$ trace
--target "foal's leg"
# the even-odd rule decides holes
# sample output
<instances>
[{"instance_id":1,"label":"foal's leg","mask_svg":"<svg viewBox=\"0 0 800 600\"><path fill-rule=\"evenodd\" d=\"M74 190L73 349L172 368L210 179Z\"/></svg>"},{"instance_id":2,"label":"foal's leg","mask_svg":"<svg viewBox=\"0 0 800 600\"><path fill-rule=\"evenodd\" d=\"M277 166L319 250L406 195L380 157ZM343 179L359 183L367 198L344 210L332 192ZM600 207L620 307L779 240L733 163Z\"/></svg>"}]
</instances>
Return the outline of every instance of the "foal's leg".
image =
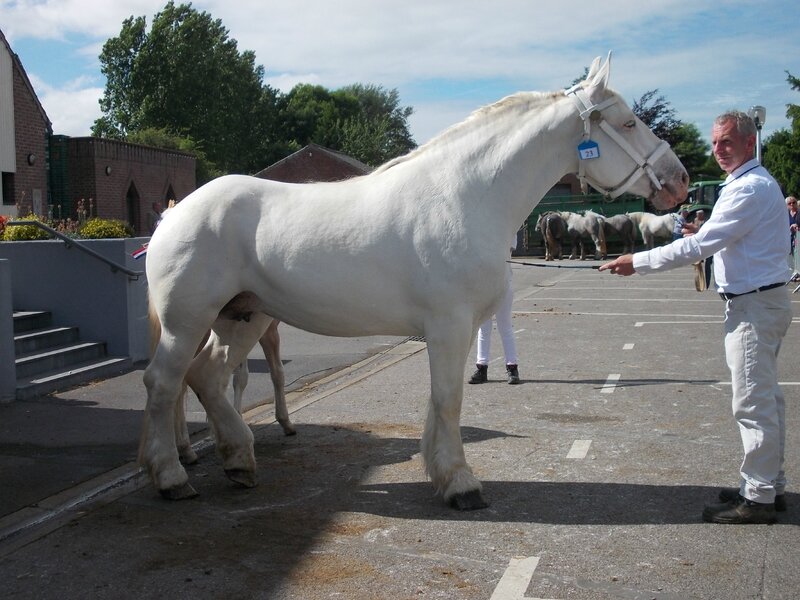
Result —
<instances>
[{"instance_id":1,"label":"foal's leg","mask_svg":"<svg viewBox=\"0 0 800 600\"><path fill-rule=\"evenodd\" d=\"M187 387L184 382L178 401L175 403L174 420L174 428L176 445L180 460L184 464L192 464L196 463L198 458L196 453L192 447L186 420L186 403Z\"/></svg>"},{"instance_id":2,"label":"foal's leg","mask_svg":"<svg viewBox=\"0 0 800 600\"><path fill-rule=\"evenodd\" d=\"M187 381L195 392L206 411L217 441L217 450L222 459L225 472L230 479L246 487L255 487L255 459L253 449L253 434L234 407L228 402L226 394L232 371L245 360L249 352L266 329L270 319L264 315L256 313L251 316L249 321L235 321L219 319L214 323L209 341L194 361L187 375Z\"/></svg>"},{"instance_id":3,"label":"foal's leg","mask_svg":"<svg viewBox=\"0 0 800 600\"><path fill-rule=\"evenodd\" d=\"M445 502L460 510L480 509L488 506L481 494L481 484L474 476L465 459L460 430L460 417L463 394L463 373L474 330L471 318L457 318L451 316L426 325L425 334L428 348L431 377L431 399L421 446L426 470L438 492L442 493Z\"/></svg>"},{"instance_id":4,"label":"foal's leg","mask_svg":"<svg viewBox=\"0 0 800 600\"><path fill-rule=\"evenodd\" d=\"M249 381L249 368L247 362L247 358L233 370L233 385L234 395L233 406L239 414L242 414L242 405L243 393Z\"/></svg>"},{"instance_id":5,"label":"foal's leg","mask_svg":"<svg viewBox=\"0 0 800 600\"><path fill-rule=\"evenodd\" d=\"M273 320L264 334L259 340L269 366L270 374L274 389L275 411L276 418L287 436L294 435L296 431L290 420L286 403L284 384L285 380L283 367L280 355L280 337L278 331L279 320Z\"/></svg>"}]
</instances>

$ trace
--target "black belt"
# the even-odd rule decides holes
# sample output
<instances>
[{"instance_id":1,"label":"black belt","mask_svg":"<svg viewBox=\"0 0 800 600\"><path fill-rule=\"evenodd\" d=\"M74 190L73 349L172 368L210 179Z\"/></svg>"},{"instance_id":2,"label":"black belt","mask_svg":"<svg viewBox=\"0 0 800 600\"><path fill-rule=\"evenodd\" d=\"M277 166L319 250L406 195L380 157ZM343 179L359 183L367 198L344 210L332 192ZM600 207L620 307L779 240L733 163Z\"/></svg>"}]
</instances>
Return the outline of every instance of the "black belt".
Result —
<instances>
[{"instance_id":1,"label":"black belt","mask_svg":"<svg viewBox=\"0 0 800 600\"><path fill-rule=\"evenodd\" d=\"M740 296L761 292L776 288L785 285L785 283L773 283L775 284L766 285L750 291L738 294L732 293L723 293L725 292L719 294L722 299L727 301Z\"/></svg>"}]
</instances>

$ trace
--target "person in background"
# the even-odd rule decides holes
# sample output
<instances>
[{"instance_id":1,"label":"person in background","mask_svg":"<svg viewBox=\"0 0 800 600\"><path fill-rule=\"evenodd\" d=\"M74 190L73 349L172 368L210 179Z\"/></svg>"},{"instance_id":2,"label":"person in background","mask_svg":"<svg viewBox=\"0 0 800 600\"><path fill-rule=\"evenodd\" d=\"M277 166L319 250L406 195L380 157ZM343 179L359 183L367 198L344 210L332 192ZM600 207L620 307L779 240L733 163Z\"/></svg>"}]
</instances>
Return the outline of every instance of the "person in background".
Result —
<instances>
[{"instance_id":1,"label":"person in background","mask_svg":"<svg viewBox=\"0 0 800 600\"><path fill-rule=\"evenodd\" d=\"M678 213L674 215L673 240L683 237L683 230L687 223L688 211L684 206Z\"/></svg>"},{"instance_id":2,"label":"person in background","mask_svg":"<svg viewBox=\"0 0 800 600\"><path fill-rule=\"evenodd\" d=\"M798 212L797 199L793 196L788 196L786 199L786 204L789 218L790 238L790 254L794 251L795 246L796 234L800 226L800 212Z\"/></svg>"},{"instance_id":3,"label":"person in background","mask_svg":"<svg viewBox=\"0 0 800 600\"><path fill-rule=\"evenodd\" d=\"M151 206L151 210L152 211L148 212L147 219L148 229L151 236L154 233L161 219L162 213L162 208L160 202L153 202Z\"/></svg>"},{"instance_id":4,"label":"person in background","mask_svg":"<svg viewBox=\"0 0 800 600\"><path fill-rule=\"evenodd\" d=\"M511 274L510 269L505 292L502 300L494 316L503 347L506 364L507 382L512 385L520 383L517 352L512 323L512 314L513 294ZM488 381L488 369L493 321L492 316L479 326L477 338L477 347L476 370L467 382L471 384L480 384ZM510 247L511 252L516 248L516 235Z\"/></svg>"},{"instance_id":5,"label":"person in background","mask_svg":"<svg viewBox=\"0 0 800 600\"><path fill-rule=\"evenodd\" d=\"M777 182L753 156L756 142L755 122L745 113L732 111L716 117L712 129L712 151L720 167L728 174L711 216L697 233L679 239L668 245L645 252L625 255L601 266L599 270L621 275L654 273L693 263L715 254L714 273L719 294L725 302L724 337L725 358L731 374L733 413L738 425L743 447L738 488L723 488L719 493L719 503L705 506L701 517L708 522L734 524L769 523L776 521L776 511L786 511L784 459L785 429L785 406L783 393L778 383L778 352L792 319L792 309L785 285L790 273L785 259L790 241L786 236L786 210L783 195Z\"/></svg>"},{"instance_id":6,"label":"person in background","mask_svg":"<svg viewBox=\"0 0 800 600\"><path fill-rule=\"evenodd\" d=\"M705 223L706 219L705 211L701 209L695 213L695 218L693 222L695 233Z\"/></svg>"}]
</instances>

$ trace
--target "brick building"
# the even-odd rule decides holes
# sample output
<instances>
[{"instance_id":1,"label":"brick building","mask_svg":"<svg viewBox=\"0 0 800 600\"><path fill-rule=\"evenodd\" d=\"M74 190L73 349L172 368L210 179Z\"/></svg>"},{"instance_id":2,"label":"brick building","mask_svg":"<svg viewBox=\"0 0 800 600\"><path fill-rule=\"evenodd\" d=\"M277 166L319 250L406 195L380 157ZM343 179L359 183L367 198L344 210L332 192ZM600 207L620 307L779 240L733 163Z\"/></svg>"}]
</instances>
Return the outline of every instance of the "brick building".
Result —
<instances>
[{"instance_id":1,"label":"brick building","mask_svg":"<svg viewBox=\"0 0 800 600\"><path fill-rule=\"evenodd\" d=\"M0 30L0 171L2 179L0 190L0 214L15 214L17 203L26 205L29 211L36 210L40 214L46 209L48 184L47 159L49 138L52 132L51 123L38 99L17 55L13 53L4 36Z\"/></svg>"},{"instance_id":2,"label":"brick building","mask_svg":"<svg viewBox=\"0 0 800 600\"><path fill-rule=\"evenodd\" d=\"M290 183L326 182L337 181L369 173L373 169L351 156L311 143L298 151L255 174L256 177Z\"/></svg>"},{"instance_id":3,"label":"brick building","mask_svg":"<svg viewBox=\"0 0 800 600\"><path fill-rule=\"evenodd\" d=\"M0 192L0 215L24 216L32 212L41 216L59 218L76 218L79 200L83 200L85 210L93 216L118 219L128 222L138 235L150 235L150 215L154 202L165 206L169 199L181 200L195 189L195 157L190 154L100 138L53 135L51 123L38 99L19 58L12 50L5 37L0 30L0 172L2 176L2 188Z\"/></svg>"},{"instance_id":4,"label":"brick building","mask_svg":"<svg viewBox=\"0 0 800 600\"><path fill-rule=\"evenodd\" d=\"M161 149L94 137L82 137L52 136L50 148L52 211L56 218L75 215L78 201L84 200L84 209L88 211L90 202L92 216L125 221L130 224L139 235L150 235L153 219L149 217L155 202L165 209L169 200L181 200L195 189L195 159L193 155L178 151Z\"/></svg>"}]
</instances>

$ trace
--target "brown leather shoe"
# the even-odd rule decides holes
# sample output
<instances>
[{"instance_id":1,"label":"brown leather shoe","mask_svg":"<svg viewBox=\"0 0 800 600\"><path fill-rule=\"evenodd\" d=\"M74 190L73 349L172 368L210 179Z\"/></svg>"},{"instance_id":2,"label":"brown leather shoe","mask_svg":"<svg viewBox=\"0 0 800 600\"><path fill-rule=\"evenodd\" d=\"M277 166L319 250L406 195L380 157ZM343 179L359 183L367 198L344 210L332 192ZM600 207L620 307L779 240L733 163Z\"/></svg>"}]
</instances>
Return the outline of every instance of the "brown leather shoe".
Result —
<instances>
[{"instance_id":1,"label":"brown leather shoe","mask_svg":"<svg viewBox=\"0 0 800 600\"><path fill-rule=\"evenodd\" d=\"M718 504L706 505L702 516L704 521L709 522L727 524L770 524L776 522L776 515L774 503L768 504L754 502L740 497L739 499Z\"/></svg>"},{"instance_id":2,"label":"brown leather shoe","mask_svg":"<svg viewBox=\"0 0 800 600\"><path fill-rule=\"evenodd\" d=\"M735 500L740 496L738 488L722 488L719 493L719 498L720 502L729 502ZM775 496L775 512L784 512L787 510L787 506L785 494L781 494Z\"/></svg>"}]
</instances>

